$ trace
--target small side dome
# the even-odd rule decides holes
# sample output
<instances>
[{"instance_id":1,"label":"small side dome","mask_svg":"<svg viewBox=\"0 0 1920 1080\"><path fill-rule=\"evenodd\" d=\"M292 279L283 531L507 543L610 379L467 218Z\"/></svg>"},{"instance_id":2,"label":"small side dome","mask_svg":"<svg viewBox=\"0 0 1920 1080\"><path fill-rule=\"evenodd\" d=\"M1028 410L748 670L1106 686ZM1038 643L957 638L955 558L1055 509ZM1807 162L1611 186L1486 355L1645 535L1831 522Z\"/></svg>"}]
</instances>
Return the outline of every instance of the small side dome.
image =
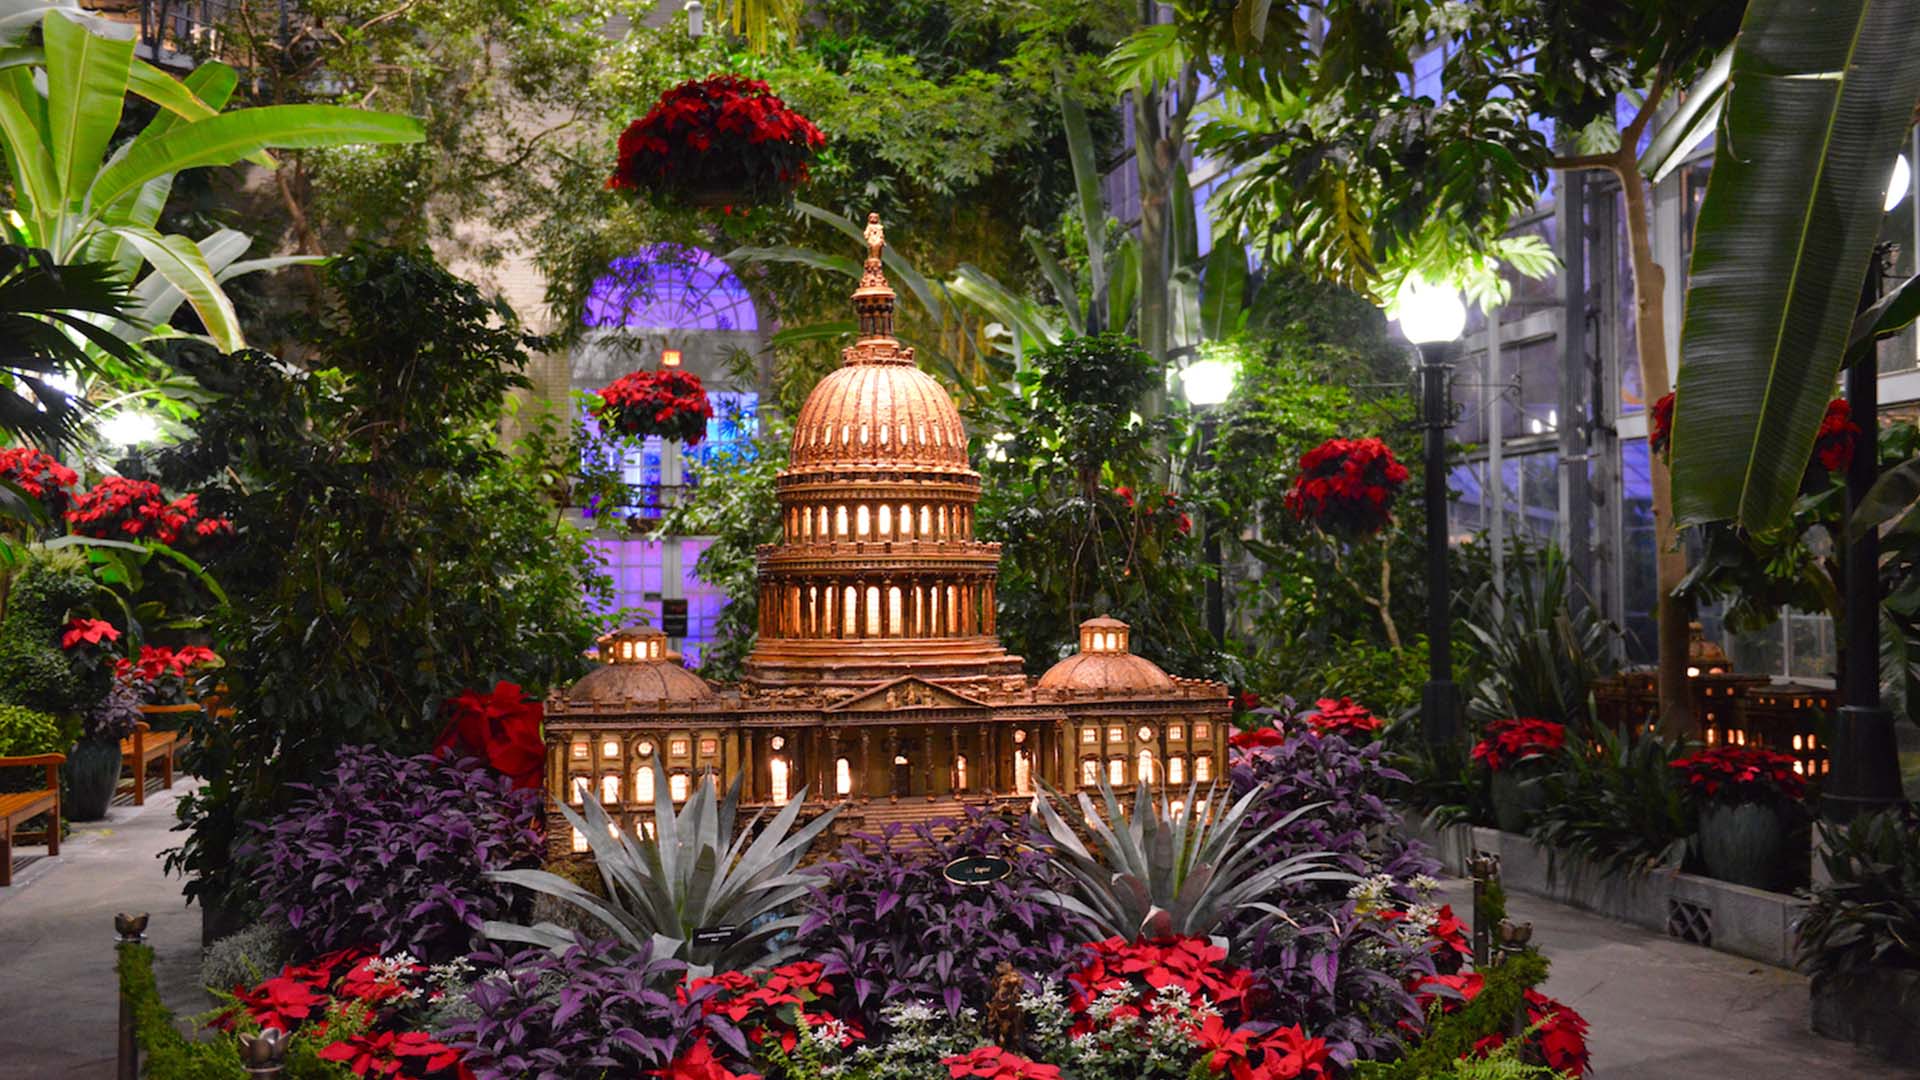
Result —
<instances>
[{"instance_id":1,"label":"small side dome","mask_svg":"<svg viewBox=\"0 0 1920 1080\"><path fill-rule=\"evenodd\" d=\"M1104 615L1080 623L1080 647L1077 653L1060 661L1039 678L1039 688L1123 691L1148 690L1171 690L1175 685L1171 677L1154 663L1129 651L1130 629L1123 621Z\"/></svg>"},{"instance_id":2,"label":"small side dome","mask_svg":"<svg viewBox=\"0 0 1920 1080\"><path fill-rule=\"evenodd\" d=\"M568 700L578 703L615 703L708 702L718 697L703 679L684 668L667 648L667 637L660 629L648 627L626 627L603 636L597 645L601 665L576 682L567 692Z\"/></svg>"}]
</instances>

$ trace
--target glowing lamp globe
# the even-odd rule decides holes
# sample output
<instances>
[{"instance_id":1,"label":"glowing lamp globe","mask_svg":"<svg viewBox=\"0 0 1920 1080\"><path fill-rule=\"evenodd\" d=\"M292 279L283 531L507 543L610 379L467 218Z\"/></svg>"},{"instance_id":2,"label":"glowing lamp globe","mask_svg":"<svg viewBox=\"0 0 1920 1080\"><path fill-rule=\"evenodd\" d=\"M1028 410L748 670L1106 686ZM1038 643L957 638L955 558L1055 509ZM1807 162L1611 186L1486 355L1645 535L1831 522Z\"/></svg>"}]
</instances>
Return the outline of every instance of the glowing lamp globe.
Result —
<instances>
[{"instance_id":1,"label":"glowing lamp globe","mask_svg":"<svg viewBox=\"0 0 1920 1080\"><path fill-rule=\"evenodd\" d=\"M159 437L159 422L151 413L135 410L120 410L100 422L97 430L101 439L109 445L118 446L141 446L153 441Z\"/></svg>"},{"instance_id":2,"label":"glowing lamp globe","mask_svg":"<svg viewBox=\"0 0 1920 1080\"><path fill-rule=\"evenodd\" d=\"M1180 372L1184 393L1190 404L1202 407L1218 406L1230 397L1237 381L1238 365L1232 361L1216 358L1197 360Z\"/></svg>"},{"instance_id":3,"label":"glowing lamp globe","mask_svg":"<svg viewBox=\"0 0 1920 1080\"><path fill-rule=\"evenodd\" d=\"M1400 291L1397 305L1399 322L1404 336L1414 344L1437 344L1456 340L1464 330L1467 313L1459 295L1451 289L1433 285L1419 278L1410 278Z\"/></svg>"},{"instance_id":4,"label":"glowing lamp globe","mask_svg":"<svg viewBox=\"0 0 1920 1080\"><path fill-rule=\"evenodd\" d=\"M1884 212L1890 212L1897 208L1907 195L1912 177L1911 167L1905 154L1897 155L1889 180L1883 204Z\"/></svg>"}]
</instances>

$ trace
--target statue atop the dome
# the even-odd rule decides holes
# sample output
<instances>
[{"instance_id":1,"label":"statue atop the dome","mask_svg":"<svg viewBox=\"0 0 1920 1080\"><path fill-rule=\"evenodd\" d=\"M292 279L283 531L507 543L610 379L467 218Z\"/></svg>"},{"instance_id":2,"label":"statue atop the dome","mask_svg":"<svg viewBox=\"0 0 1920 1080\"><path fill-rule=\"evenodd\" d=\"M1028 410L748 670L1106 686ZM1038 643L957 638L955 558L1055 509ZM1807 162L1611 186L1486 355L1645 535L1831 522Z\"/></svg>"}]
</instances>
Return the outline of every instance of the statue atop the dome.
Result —
<instances>
[{"instance_id":1,"label":"statue atop the dome","mask_svg":"<svg viewBox=\"0 0 1920 1080\"><path fill-rule=\"evenodd\" d=\"M869 248L869 260L875 262L880 261L885 243L884 231L877 212L870 212L863 236Z\"/></svg>"}]
</instances>

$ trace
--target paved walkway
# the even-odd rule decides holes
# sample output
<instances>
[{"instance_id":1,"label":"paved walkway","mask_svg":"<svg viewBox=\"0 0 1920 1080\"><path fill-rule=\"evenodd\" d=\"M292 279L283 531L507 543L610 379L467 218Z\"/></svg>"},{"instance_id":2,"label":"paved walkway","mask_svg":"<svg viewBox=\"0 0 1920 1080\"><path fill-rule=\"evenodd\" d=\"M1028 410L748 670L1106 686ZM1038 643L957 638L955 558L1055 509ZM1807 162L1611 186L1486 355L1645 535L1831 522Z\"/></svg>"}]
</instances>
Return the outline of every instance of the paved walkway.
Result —
<instances>
[{"instance_id":1,"label":"paved walkway","mask_svg":"<svg viewBox=\"0 0 1920 1080\"><path fill-rule=\"evenodd\" d=\"M1912 1070L1898 1068L1845 1044L1818 1037L1809 1031L1807 979L1795 973L1665 937L1535 897L1508 892L1511 918L1535 924L1534 939L1553 964L1545 991L1580 1011L1591 1023L1590 1044L1594 1080L1920 1080L1920 1063ZM1467 883L1451 880L1445 892L1458 913L1472 909Z\"/></svg>"},{"instance_id":2,"label":"paved walkway","mask_svg":"<svg viewBox=\"0 0 1920 1080\"><path fill-rule=\"evenodd\" d=\"M0 890L0 1080L113 1077L118 1012L112 915L122 911L151 913L148 941L156 948L156 971L168 1003L184 1016L207 1010L209 1002L197 989L200 927L199 909L184 907L177 879L164 876L157 853L178 843L182 834L171 832L177 796L192 788L192 780L182 780L170 791L151 794L144 807L114 806L105 821L76 826L57 858L38 858L14 876L14 886ZM30 846L15 853L32 855L45 849Z\"/></svg>"},{"instance_id":3,"label":"paved walkway","mask_svg":"<svg viewBox=\"0 0 1920 1080\"><path fill-rule=\"evenodd\" d=\"M162 991L180 1015L196 1014L208 1005L198 988L199 912L181 905L178 880L164 876L156 854L179 841L172 828L176 798L191 782L151 797L144 808L115 807L108 821L78 828L57 859L39 859L15 877L16 886L0 890L0 1080L111 1077L117 1016L111 917L117 911L149 911ZM1807 1031L1805 980L1796 974L1671 940L1530 896L1511 896L1513 917L1535 923L1535 935L1554 964L1547 991L1579 1009L1591 1023L1595 1080L1920 1080L1920 1069L1901 1070ZM1454 882L1447 897L1459 911L1467 911L1464 883Z\"/></svg>"}]
</instances>

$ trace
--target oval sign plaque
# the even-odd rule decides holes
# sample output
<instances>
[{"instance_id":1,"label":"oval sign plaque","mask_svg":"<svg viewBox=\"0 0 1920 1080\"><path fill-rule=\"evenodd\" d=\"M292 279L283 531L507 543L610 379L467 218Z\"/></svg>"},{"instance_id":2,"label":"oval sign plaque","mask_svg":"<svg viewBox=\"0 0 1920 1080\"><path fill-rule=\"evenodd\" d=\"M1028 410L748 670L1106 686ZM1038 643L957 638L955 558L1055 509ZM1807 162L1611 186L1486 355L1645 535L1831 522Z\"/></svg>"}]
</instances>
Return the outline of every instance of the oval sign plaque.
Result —
<instances>
[{"instance_id":1,"label":"oval sign plaque","mask_svg":"<svg viewBox=\"0 0 1920 1080\"><path fill-rule=\"evenodd\" d=\"M944 877L952 883L964 885L980 885L1002 880L1010 874L1012 869L1010 862L1004 858L986 856L982 857L964 857L948 863L944 870Z\"/></svg>"}]
</instances>

